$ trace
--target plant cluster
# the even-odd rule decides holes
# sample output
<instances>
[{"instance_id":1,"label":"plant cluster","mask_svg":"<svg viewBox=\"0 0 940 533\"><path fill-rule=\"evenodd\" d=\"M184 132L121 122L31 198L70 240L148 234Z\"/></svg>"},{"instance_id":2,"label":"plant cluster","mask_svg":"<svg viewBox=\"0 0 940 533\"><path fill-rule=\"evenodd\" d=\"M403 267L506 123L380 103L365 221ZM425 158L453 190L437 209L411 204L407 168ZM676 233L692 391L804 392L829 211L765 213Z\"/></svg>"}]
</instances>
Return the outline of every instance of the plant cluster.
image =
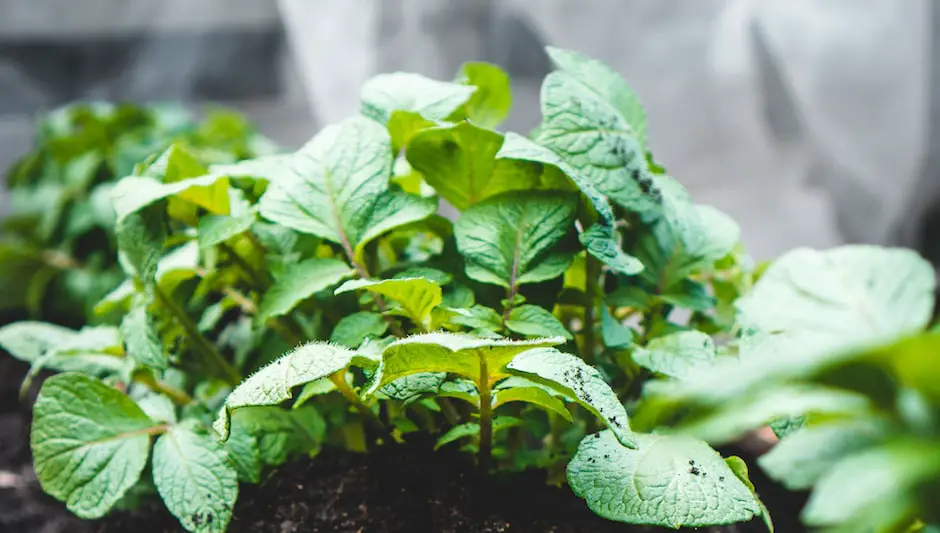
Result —
<instances>
[{"instance_id":1,"label":"plant cluster","mask_svg":"<svg viewBox=\"0 0 940 533\"><path fill-rule=\"evenodd\" d=\"M6 177L12 212L3 222L0 243L0 319L4 322L26 318L40 319L79 327L92 317L94 305L124 278L117 264L114 218L109 195L117 179L132 174L136 164L153 153L161 151L175 143L185 147L204 164L229 163L270 153L274 150L272 143L259 135L240 115L220 109L211 109L204 119L197 123L184 108L169 105L135 106L130 104L85 103L62 107L44 115L38 120L35 149L21 157L9 170Z\"/></svg>"},{"instance_id":2,"label":"plant cluster","mask_svg":"<svg viewBox=\"0 0 940 533\"><path fill-rule=\"evenodd\" d=\"M723 458L709 446L771 422L788 436L763 465L796 487L829 483L836 492L858 462L853 453L875 453L873 482L891 484L890 474L908 476L886 488L909 526L915 517L927 519L925 483L935 483L932 445L937 389L921 350L933 337L925 335L891 348L870 348L924 328L932 309L933 273L923 260L908 252L865 247L789 254L761 274L742 251L735 221L714 208L697 204L648 152L645 113L627 84L609 67L574 52L549 48L556 69L544 80L541 97L543 123L527 137L495 130L510 110L509 78L495 66L470 62L448 83L406 73L379 74L362 88L362 114L328 127L296 152L209 165L179 142L137 165L110 190L119 266L127 279L94 307L117 320L75 330L40 322L18 322L0 329L0 345L33 365L63 371L45 381L36 404L31 440L37 476L44 488L82 518L94 518L157 496L189 532L225 532L241 482L258 482L264 472L298 454L313 456L325 445L360 451L423 431L474 454L483 470L544 468L553 482L566 482L600 516L628 523L699 527L769 518L738 457ZM811 504L806 518L817 523L854 524L854 509L876 509L855 486L853 506L827 507L824 521ZM870 445L810 449L792 442L842 430L848 443L864 432ZM901 373L910 385L867 393L886 368Z\"/></svg>"}]
</instances>

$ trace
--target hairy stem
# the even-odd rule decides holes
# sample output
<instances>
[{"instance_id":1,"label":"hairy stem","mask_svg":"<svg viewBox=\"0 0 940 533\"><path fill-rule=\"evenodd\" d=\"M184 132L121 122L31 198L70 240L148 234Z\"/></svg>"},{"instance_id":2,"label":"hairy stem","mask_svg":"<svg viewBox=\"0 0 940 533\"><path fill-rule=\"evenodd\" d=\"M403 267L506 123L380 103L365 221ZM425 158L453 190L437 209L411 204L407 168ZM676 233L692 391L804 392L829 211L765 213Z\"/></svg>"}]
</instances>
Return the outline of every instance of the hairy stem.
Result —
<instances>
[{"instance_id":1,"label":"hairy stem","mask_svg":"<svg viewBox=\"0 0 940 533\"><path fill-rule=\"evenodd\" d=\"M601 270L599 261L590 254L586 254L585 277L585 291L583 337L582 358L589 364L594 364L595 360L596 341L595 328L595 300L599 290L598 280Z\"/></svg>"},{"instance_id":2,"label":"hairy stem","mask_svg":"<svg viewBox=\"0 0 940 533\"><path fill-rule=\"evenodd\" d=\"M478 383L479 397L479 422L480 428L478 454L479 466L484 472L489 470L492 452L493 428L492 403L492 398L491 387L487 364L485 356L480 355L480 379Z\"/></svg>"},{"instance_id":3,"label":"hairy stem","mask_svg":"<svg viewBox=\"0 0 940 533\"><path fill-rule=\"evenodd\" d=\"M135 381L146 386L155 392L162 393L171 399L174 404L182 406L186 405L192 402L193 398L185 392L157 379L149 372L144 372L135 376Z\"/></svg>"},{"instance_id":4,"label":"hairy stem","mask_svg":"<svg viewBox=\"0 0 940 533\"><path fill-rule=\"evenodd\" d=\"M197 326L177 303L158 286L154 286L154 290L157 297L186 331L188 337L195 347L202 355L206 363L213 368L219 377L232 385L238 385L242 378L238 371L230 364L226 360L213 344L200 333Z\"/></svg>"},{"instance_id":5,"label":"hairy stem","mask_svg":"<svg viewBox=\"0 0 940 533\"><path fill-rule=\"evenodd\" d=\"M372 424L385 435L391 439L391 435L387 427L377 415L372 410L369 406L365 404L352 388L345 380L345 369L330 375L330 379L334 384L342 395L360 412L370 424Z\"/></svg>"}]
</instances>

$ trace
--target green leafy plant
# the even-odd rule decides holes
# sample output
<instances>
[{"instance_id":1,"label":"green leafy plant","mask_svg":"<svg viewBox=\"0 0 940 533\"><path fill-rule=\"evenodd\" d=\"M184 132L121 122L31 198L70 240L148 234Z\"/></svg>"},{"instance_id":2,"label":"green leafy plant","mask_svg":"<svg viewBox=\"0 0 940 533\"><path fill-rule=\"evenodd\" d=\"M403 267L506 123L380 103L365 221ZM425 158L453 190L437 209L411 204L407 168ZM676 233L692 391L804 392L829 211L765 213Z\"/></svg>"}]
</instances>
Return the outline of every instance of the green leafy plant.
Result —
<instances>
[{"instance_id":1,"label":"green leafy plant","mask_svg":"<svg viewBox=\"0 0 940 533\"><path fill-rule=\"evenodd\" d=\"M856 390L869 376L841 375L839 384L810 384L826 354L857 353L924 328L931 306L932 276L912 253L872 248L793 253L766 269L755 269L742 249L737 224L716 209L696 204L647 150L645 114L633 92L611 68L574 52L550 48L556 68L542 84L542 124L529 136L496 131L511 102L508 77L492 64L467 64L451 83L403 73L380 74L362 88L362 114L326 128L296 152L209 164L183 142L139 162L111 190L118 263L126 280L94 305L101 322L76 330L45 323L20 321L0 329L0 344L19 359L64 372L46 381L36 404L32 440L37 475L45 490L88 519L157 495L189 532L225 531L241 482L258 482L264 472L297 455L314 456L325 445L360 451L425 433L475 454L482 470L544 468L551 482L566 482L597 514L615 521L680 528L770 519L739 457L722 457L709 446L764 424L793 428L860 412L869 401ZM934 383L921 380L905 398L906 412L925 428ZM800 263L825 274L803 284ZM755 349L771 355L751 360Z\"/></svg>"},{"instance_id":2,"label":"green leafy plant","mask_svg":"<svg viewBox=\"0 0 940 533\"><path fill-rule=\"evenodd\" d=\"M749 294L737 301L738 319L743 334L736 340L738 356L669 382L656 384L640 413L648 421L680 417L679 432L715 443L726 442L769 422L782 440L758 462L769 475L793 490L813 489L802 516L807 525L842 532L893 532L926 531L940 520L935 505L940 489L938 366L937 353L940 341L935 331L926 329L933 314L936 283L933 266L911 251L861 246L847 246L828 251L796 250L785 255L768 268Z\"/></svg>"},{"instance_id":3,"label":"green leafy plant","mask_svg":"<svg viewBox=\"0 0 940 533\"><path fill-rule=\"evenodd\" d=\"M202 163L228 163L272 153L276 148L238 114L220 109L211 110L199 123L182 107L166 105L139 106L98 102L64 106L38 118L35 149L20 158L9 170L6 177L12 212L4 221L0 249L0 289L5 296L0 304L0 322L30 318L77 326L94 320L93 306L123 279L116 262L116 244L110 194L116 179L132 174L135 164L175 143L184 147Z\"/></svg>"}]
</instances>

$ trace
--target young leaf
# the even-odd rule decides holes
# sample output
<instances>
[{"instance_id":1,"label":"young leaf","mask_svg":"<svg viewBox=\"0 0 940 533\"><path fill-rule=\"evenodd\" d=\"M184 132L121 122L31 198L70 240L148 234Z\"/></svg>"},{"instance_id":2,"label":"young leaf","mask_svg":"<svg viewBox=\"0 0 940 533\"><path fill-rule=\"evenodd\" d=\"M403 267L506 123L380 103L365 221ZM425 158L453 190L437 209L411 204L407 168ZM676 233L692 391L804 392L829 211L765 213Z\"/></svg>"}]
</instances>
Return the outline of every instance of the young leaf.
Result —
<instances>
[{"instance_id":1,"label":"young leaf","mask_svg":"<svg viewBox=\"0 0 940 533\"><path fill-rule=\"evenodd\" d=\"M366 311L361 311L343 317L335 326L330 338L331 342L353 349L358 348L366 338L371 337L378 338L385 334L389 326L388 322L378 313Z\"/></svg>"},{"instance_id":2,"label":"young leaf","mask_svg":"<svg viewBox=\"0 0 940 533\"><path fill-rule=\"evenodd\" d=\"M216 431L224 440L229 436L230 413L239 408L249 406L276 405L292 397L293 388L318 379L330 376L346 368L356 357L356 352L322 342L312 342L301 346L284 355L249 377L233 390L226 400L213 426Z\"/></svg>"},{"instance_id":3,"label":"young leaf","mask_svg":"<svg viewBox=\"0 0 940 533\"><path fill-rule=\"evenodd\" d=\"M828 423L824 425L803 428L783 439L758 459L758 464L772 478L781 482L790 490L805 490L810 488L839 461L848 456L866 449L884 438L885 428L881 425L866 421L843 421Z\"/></svg>"},{"instance_id":4,"label":"young leaf","mask_svg":"<svg viewBox=\"0 0 940 533\"><path fill-rule=\"evenodd\" d=\"M653 174L648 169L644 144L608 90L617 76L611 72L599 79L589 69L566 69L550 73L544 80L541 93L542 122L536 141L552 150L585 176L596 189L627 209L640 213L657 212L661 199L661 192Z\"/></svg>"},{"instance_id":5,"label":"young leaf","mask_svg":"<svg viewBox=\"0 0 940 533\"><path fill-rule=\"evenodd\" d=\"M208 215L200 218L198 228L198 244L201 249L209 248L225 241L248 230L257 217L255 209L250 209L239 215L230 216L226 215Z\"/></svg>"},{"instance_id":6,"label":"young leaf","mask_svg":"<svg viewBox=\"0 0 940 533\"><path fill-rule=\"evenodd\" d=\"M550 348L531 349L521 354L508 363L506 367L508 372L521 376L558 391L570 399L577 402L604 421L624 446L636 448L636 441L630 428L627 413L617 396L598 371L576 356Z\"/></svg>"},{"instance_id":7,"label":"young leaf","mask_svg":"<svg viewBox=\"0 0 940 533\"><path fill-rule=\"evenodd\" d=\"M354 274L354 270L349 267L346 263L337 259L327 258L311 258L298 263L290 264L265 294L260 304L258 316L260 320L264 320L289 313L299 303L317 293L337 284L344 279Z\"/></svg>"},{"instance_id":8,"label":"young leaf","mask_svg":"<svg viewBox=\"0 0 940 533\"><path fill-rule=\"evenodd\" d=\"M391 382L381 388L380 392L390 398L409 402L423 395L436 393L441 385L447 377L446 373L438 372L424 372L406 376Z\"/></svg>"},{"instance_id":9,"label":"young leaf","mask_svg":"<svg viewBox=\"0 0 940 533\"><path fill-rule=\"evenodd\" d=\"M460 439L478 435L480 432L480 425L475 422L461 424L453 427L438 439L435 445L435 451L445 445ZM493 430L494 434L500 430L522 425L524 422L518 418L507 416L498 416L493 418Z\"/></svg>"},{"instance_id":10,"label":"young leaf","mask_svg":"<svg viewBox=\"0 0 940 533\"><path fill-rule=\"evenodd\" d=\"M714 343L711 337L704 333L695 330L676 333L653 339L644 347L635 348L632 355L633 359L637 364L654 372L676 379L683 379L698 368L706 368L712 365L716 357L716 353Z\"/></svg>"},{"instance_id":11,"label":"young leaf","mask_svg":"<svg viewBox=\"0 0 940 533\"><path fill-rule=\"evenodd\" d=\"M479 127L469 122L462 121L456 124L429 128L415 134L410 141L406 155L411 166L422 174L427 183L443 198L460 211L485 199L507 191L540 189L571 190L572 186L564 175L556 168L528 165L515 160L495 158L503 143L503 137L500 133Z\"/></svg>"},{"instance_id":12,"label":"young leaf","mask_svg":"<svg viewBox=\"0 0 940 533\"><path fill-rule=\"evenodd\" d=\"M157 425L127 396L97 380L80 374L63 373L45 380L35 406L30 441L37 477L45 492L66 503L68 509L81 518L92 519L101 517L136 483L146 463L151 435L162 431L163 427Z\"/></svg>"},{"instance_id":13,"label":"young leaf","mask_svg":"<svg viewBox=\"0 0 940 533\"><path fill-rule=\"evenodd\" d=\"M377 75L365 83L361 90L362 114L382 124L387 124L393 111L411 111L430 121L444 120L469 100L476 91L477 87L434 80L418 74L397 72Z\"/></svg>"},{"instance_id":14,"label":"young leaf","mask_svg":"<svg viewBox=\"0 0 940 533\"><path fill-rule=\"evenodd\" d=\"M398 278L385 280L375 280L361 279L348 281L335 290L336 294L363 289L387 297L401 305L404 314L416 324L427 330L430 325L431 311L442 303L442 289L438 284L425 278Z\"/></svg>"},{"instance_id":15,"label":"young leaf","mask_svg":"<svg viewBox=\"0 0 940 533\"><path fill-rule=\"evenodd\" d=\"M455 236L460 253L465 257L467 275L480 282L495 284L513 289L521 284L547 280L561 275L571 262L571 254L552 250L570 230L574 220L576 204L572 196L559 192L545 192L515 193L511 192L490 198L466 210L455 224Z\"/></svg>"},{"instance_id":16,"label":"young leaf","mask_svg":"<svg viewBox=\"0 0 940 533\"><path fill-rule=\"evenodd\" d=\"M493 396L493 407L494 409L502 405L513 402L523 402L536 405L548 411L554 412L569 422L573 421L570 413L562 401L545 390L536 386L522 386L520 387L501 388L494 391Z\"/></svg>"},{"instance_id":17,"label":"young leaf","mask_svg":"<svg viewBox=\"0 0 940 533\"><path fill-rule=\"evenodd\" d=\"M457 114L465 116L475 123L487 128L495 128L508 116L512 102L511 85L509 75L496 65L482 62L469 62L462 65L455 82L477 87L475 91L463 107Z\"/></svg>"},{"instance_id":18,"label":"young leaf","mask_svg":"<svg viewBox=\"0 0 940 533\"><path fill-rule=\"evenodd\" d=\"M775 529L769 511L759 497L753 484L750 479L749 474L748 467L745 461L739 457L735 456L731 456L724 459L727 465L741 482L750 490L761 509L761 516L766 526L769 533L774 533Z\"/></svg>"},{"instance_id":19,"label":"young leaf","mask_svg":"<svg viewBox=\"0 0 940 533\"><path fill-rule=\"evenodd\" d=\"M601 324L602 339L606 347L611 348L624 348L633 344L633 330L629 327L622 324L616 318L612 316L606 305L602 306Z\"/></svg>"},{"instance_id":20,"label":"young leaf","mask_svg":"<svg viewBox=\"0 0 940 533\"><path fill-rule=\"evenodd\" d=\"M463 313L457 313L450 318L450 322L477 330L486 330L496 332L502 330L502 319L501 315L491 308L479 305L474 305Z\"/></svg>"},{"instance_id":21,"label":"young leaf","mask_svg":"<svg viewBox=\"0 0 940 533\"><path fill-rule=\"evenodd\" d=\"M592 511L608 519L635 524L657 525L671 528L712 526L747 521L761 513L761 507L748 487L744 485L717 452L701 441L679 436L636 434L637 449L623 447L609 430L583 438L567 469L567 479L574 493L585 499Z\"/></svg>"},{"instance_id":22,"label":"young leaf","mask_svg":"<svg viewBox=\"0 0 940 533\"><path fill-rule=\"evenodd\" d=\"M360 116L326 128L296 153L289 170L270 185L260 201L260 214L270 220L301 232L313 234L342 246L349 260L354 261L368 242L390 229L425 218L434 212L436 203L433 199L392 191L387 186L392 167L391 147L388 133L376 123Z\"/></svg>"},{"instance_id":23,"label":"young leaf","mask_svg":"<svg viewBox=\"0 0 940 533\"><path fill-rule=\"evenodd\" d=\"M142 300L131 308L129 312L122 319L120 329L125 345L125 350L128 355L143 366L162 370L167 368L168 361L153 320L148 311L148 306L146 300Z\"/></svg>"},{"instance_id":24,"label":"young leaf","mask_svg":"<svg viewBox=\"0 0 940 533\"><path fill-rule=\"evenodd\" d=\"M143 283L147 285L152 284L163 250L164 243L167 233L165 219L160 206L154 207L130 214L117 224L116 233L119 252L119 259L125 267L125 271L129 274L133 274Z\"/></svg>"},{"instance_id":25,"label":"young leaf","mask_svg":"<svg viewBox=\"0 0 940 533\"><path fill-rule=\"evenodd\" d=\"M153 477L156 487L168 509L181 523L186 530L195 533L224 533L230 520L238 491L237 473L233 464L220 444L211 437L176 426L157 439L153 452Z\"/></svg>"},{"instance_id":26,"label":"young leaf","mask_svg":"<svg viewBox=\"0 0 940 533\"><path fill-rule=\"evenodd\" d=\"M391 382L406 376L424 372L450 372L476 381L480 381L481 363L485 363L488 375L493 379L507 375L506 364L521 353L534 348L562 344L565 340L560 337L522 341L516 341L500 339L482 339L463 334L447 333L430 333L418 335L414 335L396 341L384 349L381 377L373 382L369 393Z\"/></svg>"},{"instance_id":27,"label":"young leaf","mask_svg":"<svg viewBox=\"0 0 940 533\"><path fill-rule=\"evenodd\" d=\"M506 325L507 329L528 337L545 337L560 336L570 340L573 336L564 326L550 311L536 305L526 304L514 308L510 311Z\"/></svg>"},{"instance_id":28,"label":"young leaf","mask_svg":"<svg viewBox=\"0 0 940 533\"><path fill-rule=\"evenodd\" d=\"M584 230L579 237L588 252L616 271L626 275L636 274L643 270L643 265L639 260L625 253L615 238L614 233L615 218L608 200L591 184L590 180L550 150L524 137L510 132L506 134L504 142L496 158L530 162L539 165L549 165L560 170L582 193L588 200L599 216L599 222Z\"/></svg>"}]
</instances>

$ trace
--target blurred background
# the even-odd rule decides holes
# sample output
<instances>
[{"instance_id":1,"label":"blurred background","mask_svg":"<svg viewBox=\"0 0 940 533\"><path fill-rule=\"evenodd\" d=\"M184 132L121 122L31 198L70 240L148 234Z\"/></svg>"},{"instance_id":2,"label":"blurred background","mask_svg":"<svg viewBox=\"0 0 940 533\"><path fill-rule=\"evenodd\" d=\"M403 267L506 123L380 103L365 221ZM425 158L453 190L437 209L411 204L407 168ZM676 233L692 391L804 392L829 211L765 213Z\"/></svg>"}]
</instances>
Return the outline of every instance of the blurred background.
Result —
<instances>
[{"instance_id":1,"label":"blurred background","mask_svg":"<svg viewBox=\"0 0 940 533\"><path fill-rule=\"evenodd\" d=\"M542 47L548 44L577 50L605 61L621 73L639 94L649 113L651 148L671 173L688 187L697 201L723 208L741 223L744 239L756 259L768 259L794 246L826 247L849 241L915 246L937 263L940 257L940 9L927 0L549 0L161 0L0 0L0 168L6 168L32 145L35 114L74 100L182 101L196 108L216 101L247 113L270 138L289 146L300 145L324 125L358 111L358 86L377 72L405 70L450 80L464 60L484 60L499 64L514 77L514 110L505 128L526 133L539 122L538 96L541 79L551 69ZM0 194L0 215L9 209L9 197Z\"/></svg>"}]
</instances>

